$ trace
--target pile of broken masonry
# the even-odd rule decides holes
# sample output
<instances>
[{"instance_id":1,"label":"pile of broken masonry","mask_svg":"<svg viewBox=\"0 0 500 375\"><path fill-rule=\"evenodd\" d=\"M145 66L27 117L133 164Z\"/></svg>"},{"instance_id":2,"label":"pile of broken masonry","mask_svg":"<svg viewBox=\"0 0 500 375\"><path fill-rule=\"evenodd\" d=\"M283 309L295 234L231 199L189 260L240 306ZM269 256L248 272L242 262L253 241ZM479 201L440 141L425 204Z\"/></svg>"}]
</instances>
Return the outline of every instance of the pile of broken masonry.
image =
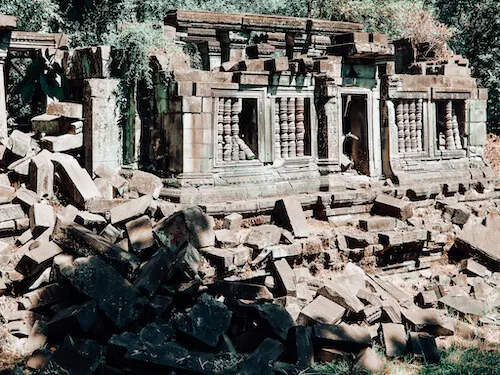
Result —
<instances>
[{"instance_id":1,"label":"pile of broken masonry","mask_svg":"<svg viewBox=\"0 0 500 375\"><path fill-rule=\"evenodd\" d=\"M343 358L368 371L380 372L386 359L411 355L429 362L439 362L439 338L456 334L466 338L481 338L481 327L497 328L500 321L500 249L500 220L493 202L466 204L449 199L437 200L434 207L413 209L414 203L380 194L375 201L371 216L356 220L351 226L335 226L309 219L298 201L292 197L277 200L271 215L247 217L234 213L223 218L208 217L199 206L185 207L158 199L163 180L151 174L137 170L125 177L100 166L94 180L71 155L42 151L28 135L15 131L2 151L2 162L6 172L0 176L0 231L5 238L0 247L0 309L2 328L8 331L8 344L29 355L26 361L4 373L20 374L29 372L83 374L296 374L318 362L330 362ZM456 259L455 274L431 272L431 264L442 262L443 250ZM416 286L412 291L400 287L411 280ZM374 350L374 346L383 347L383 356ZM366 274L355 262L370 268Z\"/></svg>"}]
</instances>

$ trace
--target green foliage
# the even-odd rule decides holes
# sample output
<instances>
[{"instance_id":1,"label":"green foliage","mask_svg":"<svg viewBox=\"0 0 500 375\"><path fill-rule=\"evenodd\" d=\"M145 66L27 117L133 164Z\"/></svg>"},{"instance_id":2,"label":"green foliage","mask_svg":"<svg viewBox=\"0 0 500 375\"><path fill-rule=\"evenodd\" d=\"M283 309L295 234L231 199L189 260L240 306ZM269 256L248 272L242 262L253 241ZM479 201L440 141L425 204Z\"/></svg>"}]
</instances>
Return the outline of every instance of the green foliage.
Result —
<instances>
[{"instance_id":1,"label":"green foliage","mask_svg":"<svg viewBox=\"0 0 500 375\"><path fill-rule=\"evenodd\" d=\"M496 0L434 0L435 6L440 9L439 16L440 20L457 28L451 44L456 51L469 59L475 76L479 78L480 85L489 89L489 106L488 113L489 127L498 131L500 127L500 2Z\"/></svg>"},{"instance_id":2,"label":"green foliage","mask_svg":"<svg viewBox=\"0 0 500 375\"><path fill-rule=\"evenodd\" d=\"M443 356L439 364L424 366L420 374L423 375L500 375L500 353L498 350L495 352L482 351L477 349L472 349L462 350L451 348L450 350L441 353Z\"/></svg>"},{"instance_id":3,"label":"green foliage","mask_svg":"<svg viewBox=\"0 0 500 375\"><path fill-rule=\"evenodd\" d=\"M39 84L45 94L51 98L57 98L58 100L62 100L64 95L64 86L66 86L66 79L64 71L60 65L55 60L55 54L52 55L46 50L45 56L36 59L29 65L23 78L16 86L13 92L13 95L20 94L24 103L30 103L34 94L37 85Z\"/></svg>"},{"instance_id":4,"label":"green foliage","mask_svg":"<svg viewBox=\"0 0 500 375\"><path fill-rule=\"evenodd\" d=\"M63 21L61 16L59 7L56 0L2 0L0 3L0 14L12 15L17 17L17 28L21 30L34 32L41 31L47 32L50 31L57 31Z\"/></svg>"}]
</instances>

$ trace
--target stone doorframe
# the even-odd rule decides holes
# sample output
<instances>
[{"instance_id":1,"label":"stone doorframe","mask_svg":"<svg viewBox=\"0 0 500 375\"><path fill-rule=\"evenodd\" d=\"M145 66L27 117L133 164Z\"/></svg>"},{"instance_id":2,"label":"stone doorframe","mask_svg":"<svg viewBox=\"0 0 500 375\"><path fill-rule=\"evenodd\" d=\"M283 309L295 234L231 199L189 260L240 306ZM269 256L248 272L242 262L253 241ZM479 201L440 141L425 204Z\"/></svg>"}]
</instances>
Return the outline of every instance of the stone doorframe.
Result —
<instances>
[{"instance_id":1,"label":"stone doorframe","mask_svg":"<svg viewBox=\"0 0 500 375\"><path fill-rule=\"evenodd\" d=\"M339 161L343 150L342 138L343 138L343 107L342 95L359 95L366 96L367 108L367 115L369 158L369 169L371 177L380 177L382 174L382 163L381 138L379 104L378 106L379 99L375 92L369 89L354 87L339 87L337 93L337 103L338 109L337 113L338 134L339 148L338 146L339 156Z\"/></svg>"}]
</instances>

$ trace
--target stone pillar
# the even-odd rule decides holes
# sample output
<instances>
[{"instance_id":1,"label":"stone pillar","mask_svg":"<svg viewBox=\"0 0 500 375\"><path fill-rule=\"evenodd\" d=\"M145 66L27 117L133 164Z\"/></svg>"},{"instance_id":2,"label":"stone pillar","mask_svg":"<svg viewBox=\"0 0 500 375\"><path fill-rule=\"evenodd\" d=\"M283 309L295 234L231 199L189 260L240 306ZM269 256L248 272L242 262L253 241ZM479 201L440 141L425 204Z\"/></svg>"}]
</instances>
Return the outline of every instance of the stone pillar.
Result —
<instances>
[{"instance_id":1,"label":"stone pillar","mask_svg":"<svg viewBox=\"0 0 500 375\"><path fill-rule=\"evenodd\" d=\"M319 109L318 117L319 123L317 142L318 142L318 164L321 170L328 172L340 171L340 157L341 149L340 138L342 131L342 123L340 115L341 102L341 98L336 87L328 84L321 88L321 95L316 95L318 103L316 107Z\"/></svg>"},{"instance_id":2,"label":"stone pillar","mask_svg":"<svg viewBox=\"0 0 500 375\"><path fill-rule=\"evenodd\" d=\"M0 140L6 140L8 136L7 117L6 92L7 87L6 84L6 73L4 69L7 55L7 50L0 49Z\"/></svg>"},{"instance_id":3,"label":"stone pillar","mask_svg":"<svg viewBox=\"0 0 500 375\"><path fill-rule=\"evenodd\" d=\"M84 120L84 139L85 167L89 174L93 175L94 170L102 163L111 169L116 170L121 167L123 159L123 147L122 130L120 125L117 101L115 94L118 88L118 80L114 79L86 79L84 85L84 98L83 102Z\"/></svg>"}]
</instances>

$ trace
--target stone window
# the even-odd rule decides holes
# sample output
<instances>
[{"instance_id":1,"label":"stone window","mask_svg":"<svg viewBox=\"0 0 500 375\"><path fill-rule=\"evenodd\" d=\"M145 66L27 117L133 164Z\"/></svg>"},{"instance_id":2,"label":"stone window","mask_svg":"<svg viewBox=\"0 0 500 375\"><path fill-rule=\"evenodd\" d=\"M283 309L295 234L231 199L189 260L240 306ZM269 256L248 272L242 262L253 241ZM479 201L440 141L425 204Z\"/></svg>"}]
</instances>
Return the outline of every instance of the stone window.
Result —
<instances>
[{"instance_id":1,"label":"stone window","mask_svg":"<svg viewBox=\"0 0 500 375\"><path fill-rule=\"evenodd\" d=\"M465 100L440 100L436 102L437 143L438 148L440 151L449 150L461 150L463 147L463 138L465 122Z\"/></svg>"},{"instance_id":2,"label":"stone window","mask_svg":"<svg viewBox=\"0 0 500 375\"><path fill-rule=\"evenodd\" d=\"M408 100L400 100L396 101L396 123L398 131L398 153L414 153L423 151L423 142L424 136L423 131L424 127L423 104L423 99Z\"/></svg>"},{"instance_id":3,"label":"stone window","mask_svg":"<svg viewBox=\"0 0 500 375\"><path fill-rule=\"evenodd\" d=\"M274 133L275 145L275 158L280 159L297 158L307 156L311 156L311 99L302 97L280 97L275 99L274 123L275 135Z\"/></svg>"}]
</instances>

